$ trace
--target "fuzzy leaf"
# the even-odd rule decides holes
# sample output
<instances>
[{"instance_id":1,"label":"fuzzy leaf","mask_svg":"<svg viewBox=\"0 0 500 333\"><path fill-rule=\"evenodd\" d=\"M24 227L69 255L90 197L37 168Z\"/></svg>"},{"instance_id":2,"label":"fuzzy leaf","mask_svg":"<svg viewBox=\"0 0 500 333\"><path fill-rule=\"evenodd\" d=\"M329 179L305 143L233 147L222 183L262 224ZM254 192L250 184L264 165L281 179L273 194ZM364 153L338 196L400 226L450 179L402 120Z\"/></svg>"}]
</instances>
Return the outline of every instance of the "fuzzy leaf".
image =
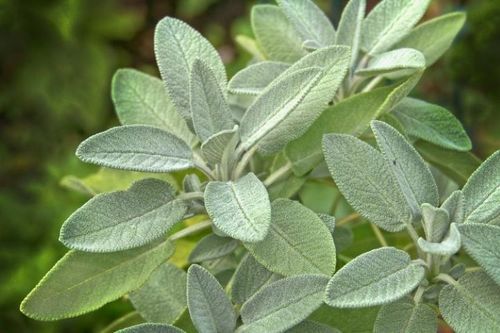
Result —
<instances>
[{"instance_id":1,"label":"fuzzy leaf","mask_svg":"<svg viewBox=\"0 0 500 333\"><path fill-rule=\"evenodd\" d=\"M201 239L193 250L189 256L189 262L199 262L208 261L220 258L225 256L231 253L238 247L239 243L235 240L231 238L227 237L221 237L214 234L210 234Z\"/></svg>"},{"instance_id":2,"label":"fuzzy leaf","mask_svg":"<svg viewBox=\"0 0 500 333\"><path fill-rule=\"evenodd\" d=\"M166 85L170 98L175 105L178 111L186 120L190 121L191 117L189 93L189 80L191 71L191 67L196 59L203 59L206 63L213 71L216 79L222 90L226 88L227 81L225 69L221 59L217 52L207 40L187 24L175 18L167 17L158 22L155 30L154 45L156 59L160 72L162 78Z\"/></svg>"},{"instance_id":3,"label":"fuzzy leaf","mask_svg":"<svg viewBox=\"0 0 500 333\"><path fill-rule=\"evenodd\" d=\"M142 324L123 329L120 330L115 333L185 333L184 331L180 329L173 326L162 324L144 323L146 324Z\"/></svg>"},{"instance_id":4,"label":"fuzzy leaf","mask_svg":"<svg viewBox=\"0 0 500 333\"><path fill-rule=\"evenodd\" d=\"M370 77L380 75L390 76L390 78L399 77L409 75L419 70L425 69L425 59L422 53L416 50L408 48L402 48L379 54L370 59L367 66L356 71L356 74L365 77Z\"/></svg>"},{"instance_id":5,"label":"fuzzy leaf","mask_svg":"<svg viewBox=\"0 0 500 333\"><path fill-rule=\"evenodd\" d=\"M250 242L256 242L264 239L269 229L271 221L271 206L266 188L252 172L234 182L231 181L227 182L213 181L208 183L205 192L205 206L209 215L215 226L226 234L237 239Z\"/></svg>"},{"instance_id":6,"label":"fuzzy leaf","mask_svg":"<svg viewBox=\"0 0 500 333\"><path fill-rule=\"evenodd\" d=\"M239 329L238 333L258 333L262 332L275 333L281 332L296 325L306 318L322 304L323 299L324 289L328 281L328 277L323 275L300 275L282 279L268 285L263 288L247 301L243 305L241 309L241 315L244 325Z\"/></svg>"},{"instance_id":7,"label":"fuzzy leaf","mask_svg":"<svg viewBox=\"0 0 500 333\"><path fill-rule=\"evenodd\" d=\"M228 84L228 89L231 93L238 94L244 94L257 95L263 92L266 87L276 78L291 66L287 63L272 61L263 61L251 65L241 70L232 77Z\"/></svg>"},{"instance_id":8,"label":"fuzzy leaf","mask_svg":"<svg viewBox=\"0 0 500 333\"><path fill-rule=\"evenodd\" d=\"M500 224L500 151L497 151L488 158L471 176L465 185L462 190L465 198L465 223L479 223Z\"/></svg>"},{"instance_id":9,"label":"fuzzy leaf","mask_svg":"<svg viewBox=\"0 0 500 333\"><path fill-rule=\"evenodd\" d=\"M393 113L404 126L405 131L410 135L417 138L425 140L445 148L461 151L467 151L471 149L472 145L468 136L458 119L457 120L451 112L437 105L431 104L417 99L409 98L404 98L395 108Z\"/></svg>"},{"instance_id":10,"label":"fuzzy leaf","mask_svg":"<svg viewBox=\"0 0 500 333\"><path fill-rule=\"evenodd\" d=\"M124 250L141 246L161 237L176 223L182 220L187 210L186 206L183 201L175 200L175 192L169 184L156 179L144 179L133 184L127 191L123 191L101 194L93 198L71 215L62 226L59 240L68 248L88 252L112 252Z\"/></svg>"},{"instance_id":11,"label":"fuzzy leaf","mask_svg":"<svg viewBox=\"0 0 500 333\"><path fill-rule=\"evenodd\" d=\"M287 199L277 199L272 204L272 221L270 229L265 239L261 242L244 244L254 257L269 270L286 276L311 273L312 274L319 273L330 275L334 272L336 262L335 249L332 237L325 225L315 213L298 203Z\"/></svg>"},{"instance_id":12,"label":"fuzzy leaf","mask_svg":"<svg viewBox=\"0 0 500 333\"><path fill-rule=\"evenodd\" d=\"M222 287L216 279L205 269L198 265L191 265L188 271L187 284L187 296L189 312L194 325L199 332L210 333L233 333L236 325L236 315L230 301L227 297Z\"/></svg>"},{"instance_id":13,"label":"fuzzy leaf","mask_svg":"<svg viewBox=\"0 0 500 333\"><path fill-rule=\"evenodd\" d=\"M338 29L336 36L336 44L349 46L351 49L351 58L350 67L354 68L359 52L360 45L362 24L366 9L366 0L350 0L345 6L340 19Z\"/></svg>"},{"instance_id":14,"label":"fuzzy leaf","mask_svg":"<svg viewBox=\"0 0 500 333\"><path fill-rule=\"evenodd\" d=\"M389 168L395 176L401 190L412 212L412 217L415 222L421 218L420 209L420 205L424 203L429 203L437 207L439 201L439 197L436 184L430 170L416 150L413 148L399 132L389 125L383 122L374 120L371 124L371 127L379 147Z\"/></svg>"},{"instance_id":15,"label":"fuzzy leaf","mask_svg":"<svg viewBox=\"0 0 500 333\"><path fill-rule=\"evenodd\" d=\"M162 323L173 323L187 309L186 290L186 273L172 264L167 263L160 266L154 271L146 282L138 289L130 294L129 297L134 307L141 315L145 319L149 322Z\"/></svg>"},{"instance_id":16,"label":"fuzzy leaf","mask_svg":"<svg viewBox=\"0 0 500 333\"><path fill-rule=\"evenodd\" d=\"M323 305L311 315L309 319L338 328L342 332L346 333L350 332L363 333L373 333L373 328L376 317L379 311L379 306L364 308L356 308L352 309L346 308L332 308L326 305Z\"/></svg>"},{"instance_id":17,"label":"fuzzy leaf","mask_svg":"<svg viewBox=\"0 0 500 333\"><path fill-rule=\"evenodd\" d=\"M155 127L140 125L125 126L115 127L92 136L87 139L80 144L76 152L77 157L86 162L112 168L134 171L151 172L167 172L185 169L193 167L192 154L190 147L182 140L170 133Z\"/></svg>"},{"instance_id":18,"label":"fuzzy leaf","mask_svg":"<svg viewBox=\"0 0 500 333\"><path fill-rule=\"evenodd\" d=\"M195 146L198 140L190 130L184 120L176 110L167 93L164 85L162 81L154 77L132 69L120 69L114 74L112 85L112 97L117 115L123 125L149 125L159 127L173 134L183 140L190 146Z\"/></svg>"},{"instance_id":19,"label":"fuzzy leaf","mask_svg":"<svg viewBox=\"0 0 500 333\"><path fill-rule=\"evenodd\" d=\"M365 51L373 55L386 51L408 34L412 28L423 16L429 4L430 0L421 0L417 1L411 0L383 0L376 7L372 9L363 22L362 37L362 46Z\"/></svg>"},{"instance_id":20,"label":"fuzzy leaf","mask_svg":"<svg viewBox=\"0 0 500 333\"><path fill-rule=\"evenodd\" d=\"M234 274L231 292L232 298L233 301L238 304L242 304L269 283L273 282L280 278L280 275L273 273L265 268L264 266L257 262L252 255L248 254L240 263Z\"/></svg>"},{"instance_id":21,"label":"fuzzy leaf","mask_svg":"<svg viewBox=\"0 0 500 333\"><path fill-rule=\"evenodd\" d=\"M443 203L441 207L448 212L449 218L450 223L454 223L461 224L464 218L464 212L465 200L462 191L458 190L452 193Z\"/></svg>"},{"instance_id":22,"label":"fuzzy leaf","mask_svg":"<svg viewBox=\"0 0 500 333\"><path fill-rule=\"evenodd\" d=\"M422 217L423 221L423 227L425 232L426 240L437 243L440 242L448 231L451 222L450 221L449 214L447 210L443 208L437 208L429 204L425 203L421 206Z\"/></svg>"},{"instance_id":23,"label":"fuzzy leaf","mask_svg":"<svg viewBox=\"0 0 500 333\"><path fill-rule=\"evenodd\" d=\"M424 277L425 269L421 266L411 262L409 255L404 251L388 247L384 247L367 252L357 257L344 266L330 279L326 291L326 298L325 302L332 307L349 308L364 307L385 304L396 300L410 293L421 281Z\"/></svg>"},{"instance_id":24,"label":"fuzzy leaf","mask_svg":"<svg viewBox=\"0 0 500 333\"><path fill-rule=\"evenodd\" d=\"M135 249L113 253L97 254L74 251L69 251L45 276L23 301L21 305L21 311L31 318L41 320L55 320L77 316L95 310L112 301L141 286L148 278L153 270L170 257L173 253L173 245L169 242L163 242Z\"/></svg>"},{"instance_id":25,"label":"fuzzy leaf","mask_svg":"<svg viewBox=\"0 0 500 333\"><path fill-rule=\"evenodd\" d=\"M238 130L237 125L231 130L225 130L213 135L204 142L201 146L201 150L205 159L212 165L220 164L223 156L226 149L230 143L234 138Z\"/></svg>"},{"instance_id":26,"label":"fuzzy leaf","mask_svg":"<svg viewBox=\"0 0 500 333\"><path fill-rule=\"evenodd\" d=\"M313 41L319 48L329 46L335 44L335 31L333 26L322 10L315 5L313 1L309 0L295 0L291 1L287 0L277 0L280 7L296 31L301 37L303 41Z\"/></svg>"},{"instance_id":27,"label":"fuzzy leaf","mask_svg":"<svg viewBox=\"0 0 500 333\"><path fill-rule=\"evenodd\" d=\"M426 66L428 67L438 60L451 45L454 39L464 24L466 17L465 13L456 12L437 17L422 24L416 27L405 37L393 47L396 48L408 47L418 50L423 53L426 59Z\"/></svg>"},{"instance_id":28,"label":"fuzzy leaf","mask_svg":"<svg viewBox=\"0 0 500 333\"><path fill-rule=\"evenodd\" d=\"M285 333L341 333L340 331L332 327L320 323L314 322L316 321L305 320L292 328L287 330Z\"/></svg>"},{"instance_id":29,"label":"fuzzy leaf","mask_svg":"<svg viewBox=\"0 0 500 333\"><path fill-rule=\"evenodd\" d=\"M418 239L418 245L424 252L444 256L450 256L458 252L461 246L461 237L456 225L453 222L450 226L448 235L440 242L431 242L421 238Z\"/></svg>"},{"instance_id":30,"label":"fuzzy leaf","mask_svg":"<svg viewBox=\"0 0 500 333\"><path fill-rule=\"evenodd\" d=\"M272 5L256 5L252 7L251 16L251 23L252 29L257 41L258 46L266 58L270 60L292 63L296 61L307 53L302 47L302 40L296 33L294 28L283 12L279 7Z\"/></svg>"},{"instance_id":31,"label":"fuzzy leaf","mask_svg":"<svg viewBox=\"0 0 500 333\"><path fill-rule=\"evenodd\" d=\"M429 305L422 303L415 304L412 300L406 299L385 305L381 309L374 324L374 333L436 333L438 329L437 316L436 312Z\"/></svg>"},{"instance_id":32,"label":"fuzzy leaf","mask_svg":"<svg viewBox=\"0 0 500 333\"><path fill-rule=\"evenodd\" d=\"M403 195L388 165L380 152L353 136L342 134L326 134L323 140L324 156L330 172L339 189L352 207L363 216L387 231L400 231L405 227L404 223L410 220L410 211Z\"/></svg>"},{"instance_id":33,"label":"fuzzy leaf","mask_svg":"<svg viewBox=\"0 0 500 333\"><path fill-rule=\"evenodd\" d=\"M481 270L476 272L470 272L461 277L455 285L447 285L441 291L439 297L439 307L444 320L458 333L483 332L490 332L492 333L500 331L500 318L497 313L500 313L500 287Z\"/></svg>"},{"instance_id":34,"label":"fuzzy leaf","mask_svg":"<svg viewBox=\"0 0 500 333\"><path fill-rule=\"evenodd\" d=\"M195 132L202 141L206 141L213 135L225 130L231 130L234 125L231 115L231 111L214 73L206 63L199 59L195 59L191 67L191 74L189 82L190 92L190 103L191 115Z\"/></svg>"},{"instance_id":35,"label":"fuzzy leaf","mask_svg":"<svg viewBox=\"0 0 500 333\"><path fill-rule=\"evenodd\" d=\"M500 226L483 224L467 223L458 226L462 239L462 243L467 252L477 263L481 265L484 269L497 284L500 285L500 249L498 245L500 241Z\"/></svg>"}]
</instances>

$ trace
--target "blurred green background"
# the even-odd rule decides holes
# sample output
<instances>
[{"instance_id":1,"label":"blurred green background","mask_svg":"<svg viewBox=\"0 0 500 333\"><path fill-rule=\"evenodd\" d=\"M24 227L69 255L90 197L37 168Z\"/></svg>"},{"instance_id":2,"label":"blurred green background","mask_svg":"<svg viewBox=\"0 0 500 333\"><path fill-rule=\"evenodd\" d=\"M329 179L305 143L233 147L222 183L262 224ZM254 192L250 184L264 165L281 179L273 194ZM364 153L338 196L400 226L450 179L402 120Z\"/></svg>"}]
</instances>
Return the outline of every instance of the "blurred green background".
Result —
<instances>
[{"instance_id":1,"label":"blurred green background","mask_svg":"<svg viewBox=\"0 0 500 333\"><path fill-rule=\"evenodd\" d=\"M118 67L133 67L156 74L153 50L153 33L156 22L166 15L178 17L195 27L218 48L231 76L250 59L232 42L236 34L251 35L248 13L252 4L267 1L228 0L0 0L0 332L92 332L100 329L130 309L126 302L118 301L106 306L100 311L77 318L51 323L36 322L23 316L18 309L20 301L66 250L57 241L59 227L67 216L87 199L84 195L72 192L59 185L64 175L86 176L97 169L79 162L73 154L80 141L92 134L118 124L112 108L109 90L111 77ZM500 1L482 0L460 1L434 0L427 15L427 19L452 10L466 10L468 14L467 24L451 51L439 62L428 70L415 94L449 108L462 120L473 140L476 154L483 158L500 147ZM317 2L335 22L346 0L323 0ZM378 1L369 1L372 7Z\"/></svg>"}]
</instances>

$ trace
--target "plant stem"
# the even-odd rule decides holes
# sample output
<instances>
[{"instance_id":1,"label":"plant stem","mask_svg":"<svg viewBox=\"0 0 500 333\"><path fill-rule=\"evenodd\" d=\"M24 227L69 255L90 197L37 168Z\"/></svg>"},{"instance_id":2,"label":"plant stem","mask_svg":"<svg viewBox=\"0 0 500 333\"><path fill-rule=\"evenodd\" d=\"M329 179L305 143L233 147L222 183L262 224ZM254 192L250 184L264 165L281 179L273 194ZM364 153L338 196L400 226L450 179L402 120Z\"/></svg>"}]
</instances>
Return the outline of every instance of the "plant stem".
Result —
<instances>
[{"instance_id":1,"label":"plant stem","mask_svg":"<svg viewBox=\"0 0 500 333\"><path fill-rule=\"evenodd\" d=\"M170 236L169 240L177 240L188 236L197 233L210 227L211 225L211 221L209 220L205 220L203 221L198 223L187 227Z\"/></svg>"},{"instance_id":2,"label":"plant stem","mask_svg":"<svg viewBox=\"0 0 500 333\"><path fill-rule=\"evenodd\" d=\"M267 187L269 186L282 177L286 175L290 172L291 172L291 165L293 165L289 162L283 166L272 173L263 181L264 185Z\"/></svg>"},{"instance_id":3,"label":"plant stem","mask_svg":"<svg viewBox=\"0 0 500 333\"><path fill-rule=\"evenodd\" d=\"M360 217L360 214L358 213L353 213L339 219L336 223L336 226L341 226L348 223L349 222L356 219Z\"/></svg>"},{"instance_id":4,"label":"plant stem","mask_svg":"<svg viewBox=\"0 0 500 333\"><path fill-rule=\"evenodd\" d=\"M182 193L176 197L179 199L182 200L199 200L197 199L203 200L204 198L204 193L202 192L185 192L187 193Z\"/></svg>"},{"instance_id":5,"label":"plant stem","mask_svg":"<svg viewBox=\"0 0 500 333\"><path fill-rule=\"evenodd\" d=\"M425 291L425 287L421 285L420 285L415 293L414 297L414 301L417 305L421 300L422 296Z\"/></svg>"},{"instance_id":6,"label":"plant stem","mask_svg":"<svg viewBox=\"0 0 500 333\"><path fill-rule=\"evenodd\" d=\"M372 223L370 223L370 225L375 235L380 243L383 247L387 247L388 245L388 244L384 236L379 227Z\"/></svg>"},{"instance_id":7,"label":"plant stem","mask_svg":"<svg viewBox=\"0 0 500 333\"><path fill-rule=\"evenodd\" d=\"M243 154L233 173L233 179L235 180L239 179L241 175L245 169L251 159L251 158L256 151L258 146L254 146ZM239 158L240 153L238 153L236 158Z\"/></svg>"},{"instance_id":8,"label":"plant stem","mask_svg":"<svg viewBox=\"0 0 500 333\"><path fill-rule=\"evenodd\" d=\"M440 273L433 279L436 280L437 280L445 282L451 285L457 285L458 283L454 278L449 275L444 273Z\"/></svg>"},{"instance_id":9,"label":"plant stem","mask_svg":"<svg viewBox=\"0 0 500 333\"><path fill-rule=\"evenodd\" d=\"M366 92L373 90L382 80L384 78L381 76L377 76L377 77L373 79L364 87L362 91L363 93Z\"/></svg>"},{"instance_id":10,"label":"plant stem","mask_svg":"<svg viewBox=\"0 0 500 333\"><path fill-rule=\"evenodd\" d=\"M201 157L197 152L195 152L193 153L194 159L194 163L195 167L199 169L201 171L210 179L215 179L215 178L212 171L207 165Z\"/></svg>"},{"instance_id":11,"label":"plant stem","mask_svg":"<svg viewBox=\"0 0 500 333\"><path fill-rule=\"evenodd\" d=\"M415 229L411 223L412 222L406 222L405 225L408 232L416 247L419 258L424 259L424 260L427 259L425 255L422 251L418 245L418 242L419 236Z\"/></svg>"}]
</instances>

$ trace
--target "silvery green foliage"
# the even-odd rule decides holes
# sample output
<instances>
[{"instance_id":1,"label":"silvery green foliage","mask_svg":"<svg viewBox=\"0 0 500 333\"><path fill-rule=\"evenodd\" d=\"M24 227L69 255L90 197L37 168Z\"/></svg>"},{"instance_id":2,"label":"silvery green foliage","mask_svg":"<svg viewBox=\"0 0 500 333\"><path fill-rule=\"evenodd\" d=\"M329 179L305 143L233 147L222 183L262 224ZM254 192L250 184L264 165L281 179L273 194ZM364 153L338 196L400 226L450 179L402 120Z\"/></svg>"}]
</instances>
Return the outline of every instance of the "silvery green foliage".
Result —
<instances>
[{"instance_id":1,"label":"silvery green foliage","mask_svg":"<svg viewBox=\"0 0 500 333\"><path fill-rule=\"evenodd\" d=\"M154 49L162 80L131 69L120 69L113 78L112 98L121 125L90 137L77 148L79 159L105 167L97 174L83 179L73 177L64 183L92 198L67 219L62 228L60 241L71 249L22 302L21 311L33 319L48 320L67 318L90 312L122 296L136 309L116 322L123 324L146 323L126 328L120 332L210 333L233 332L345 333L354 332L435 332L438 314L458 332L499 332L500 256L497 245L500 239L500 151L481 164L470 152L471 142L459 121L446 109L407 96L422 77L423 71L447 50L465 21L464 13L450 13L414 27L424 14L430 0L383 0L367 14L366 0L349 0L336 28L312 0L279 0L276 5L258 5L253 7L250 20L255 38L239 35L235 40L254 57L247 66L227 81L225 67L216 49L200 34L177 18L163 18L156 27Z\"/></svg>"}]
</instances>

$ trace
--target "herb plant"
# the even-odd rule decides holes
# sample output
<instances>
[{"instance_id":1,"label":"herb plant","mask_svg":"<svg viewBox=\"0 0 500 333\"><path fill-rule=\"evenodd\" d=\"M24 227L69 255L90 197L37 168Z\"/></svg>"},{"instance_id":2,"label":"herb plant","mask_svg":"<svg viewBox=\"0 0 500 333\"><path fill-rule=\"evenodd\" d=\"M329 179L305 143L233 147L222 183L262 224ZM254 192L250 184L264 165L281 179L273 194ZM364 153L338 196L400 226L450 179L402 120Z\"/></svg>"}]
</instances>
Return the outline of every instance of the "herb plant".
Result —
<instances>
[{"instance_id":1,"label":"herb plant","mask_svg":"<svg viewBox=\"0 0 500 333\"><path fill-rule=\"evenodd\" d=\"M112 96L121 125L86 139L75 152L81 160L105 167L98 174L83 180L72 178L64 181L74 188L94 196L62 225L60 241L70 249L21 304L22 313L39 320L55 320L81 315L126 295L136 310L115 322L104 331L137 332L399 332L436 333L439 317L458 332L500 332L500 219L500 152L495 153L482 164L470 153L471 142L457 119L445 109L408 96L426 68L436 61L447 49L465 21L464 13L451 13L416 26L427 9L429 0L384 0L365 16L365 0L350 0L336 29L311 0L279 0L277 5L255 5L251 19L255 39L239 35L237 41L255 57L251 63L228 81L223 63L214 48L198 33L178 19L167 17L158 23L155 34L155 52L162 80L131 69L118 70L113 81ZM318 192L325 186L337 193L334 206ZM376 237L382 246L361 245L368 237ZM122 188L123 180L135 180L129 188ZM317 206L327 204L327 212Z\"/></svg>"}]
</instances>

